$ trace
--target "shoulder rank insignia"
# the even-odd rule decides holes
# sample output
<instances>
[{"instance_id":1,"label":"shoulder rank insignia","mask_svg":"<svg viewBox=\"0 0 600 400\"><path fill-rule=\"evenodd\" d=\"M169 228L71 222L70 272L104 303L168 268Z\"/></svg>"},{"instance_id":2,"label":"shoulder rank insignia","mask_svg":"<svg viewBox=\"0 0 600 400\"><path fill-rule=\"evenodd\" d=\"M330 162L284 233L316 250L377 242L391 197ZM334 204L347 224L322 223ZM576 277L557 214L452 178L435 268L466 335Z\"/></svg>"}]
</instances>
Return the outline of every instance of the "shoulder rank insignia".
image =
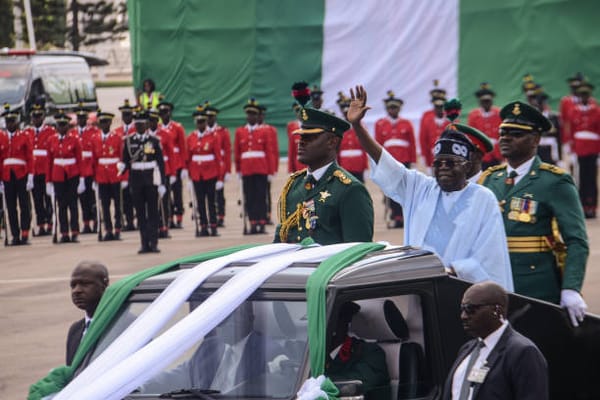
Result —
<instances>
[{"instance_id":1,"label":"shoulder rank insignia","mask_svg":"<svg viewBox=\"0 0 600 400\"><path fill-rule=\"evenodd\" d=\"M325 202L327 198L331 196L331 192L330 194L326 189L325 191L321 191L320 194L319 202Z\"/></svg>"},{"instance_id":2,"label":"shoulder rank insignia","mask_svg":"<svg viewBox=\"0 0 600 400\"><path fill-rule=\"evenodd\" d=\"M339 179L343 184L347 185L351 183L352 182L350 178L343 172L341 170L337 170L335 171L334 171L333 175Z\"/></svg>"},{"instance_id":3,"label":"shoulder rank insignia","mask_svg":"<svg viewBox=\"0 0 600 400\"><path fill-rule=\"evenodd\" d=\"M477 182L479 184L483 184L488 177L493 173L495 172L506 168L506 164L502 164L500 165L496 165L488 168L484 171L482 173ZM496 176L500 177L501 176L503 175L503 172L499 172Z\"/></svg>"},{"instance_id":4,"label":"shoulder rank insignia","mask_svg":"<svg viewBox=\"0 0 600 400\"><path fill-rule=\"evenodd\" d=\"M539 168L542 170L545 170L553 173L558 175L562 175L566 173L567 172L563 169L555 165L547 163L541 163Z\"/></svg>"}]
</instances>

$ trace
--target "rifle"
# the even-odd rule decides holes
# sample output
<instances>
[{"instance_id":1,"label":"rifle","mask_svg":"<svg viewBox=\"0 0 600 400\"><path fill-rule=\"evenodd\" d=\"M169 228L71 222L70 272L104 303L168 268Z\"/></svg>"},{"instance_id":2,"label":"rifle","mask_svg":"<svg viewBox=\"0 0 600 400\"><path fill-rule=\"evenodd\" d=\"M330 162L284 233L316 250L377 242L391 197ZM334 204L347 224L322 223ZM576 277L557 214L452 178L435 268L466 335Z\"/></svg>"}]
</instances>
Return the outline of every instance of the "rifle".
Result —
<instances>
[{"instance_id":1,"label":"rifle","mask_svg":"<svg viewBox=\"0 0 600 400\"><path fill-rule=\"evenodd\" d=\"M100 184L96 183L96 187L94 191L95 192L96 208L97 227L98 233L98 241L102 241L102 211L104 211L100 208L102 207L99 194L99 185Z\"/></svg>"},{"instance_id":2,"label":"rifle","mask_svg":"<svg viewBox=\"0 0 600 400\"><path fill-rule=\"evenodd\" d=\"M53 207L53 237L52 241L55 245L58 241L57 235L58 227L58 210L56 196L54 192L53 192L51 196L51 200Z\"/></svg>"},{"instance_id":3,"label":"rifle","mask_svg":"<svg viewBox=\"0 0 600 400\"><path fill-rule=\"evenodd\" d=\"M190 196L192 204L192 216L194 220L195 226L195 235L196 237L200 237L199 223L198 208L198 204L194 188L193 181L190 179L188 187L190 192Z\"/></svg>"},{"instance_id":4,"label":"rifle","mask_svg":"<svg viewBox=\"0 0 600 400\"><path fill-rule=\"evenodd\" d=\"M240 212L240 218L242 218L243 222L243 234L246 235L248 234L247 221L246 223L247 217L246 206L245 202L243 186L244 186L243 181L243 177L240 177L240 197L238 200L238 205L241 207Z\"/></svg>"},{"instance_id":5,"label":"rifle","mask_svg":"<svg viewBox=\"0 0 600 400\"><path fill-rule=\"evenodd\" d=\"M5 193L1 193L0 196L2 196L3 210L2 215L5 235L4 244L5 247L9 245L8 238L8 228L7 209L7 205L5 195Z\"/></svg>"}]
</instances>

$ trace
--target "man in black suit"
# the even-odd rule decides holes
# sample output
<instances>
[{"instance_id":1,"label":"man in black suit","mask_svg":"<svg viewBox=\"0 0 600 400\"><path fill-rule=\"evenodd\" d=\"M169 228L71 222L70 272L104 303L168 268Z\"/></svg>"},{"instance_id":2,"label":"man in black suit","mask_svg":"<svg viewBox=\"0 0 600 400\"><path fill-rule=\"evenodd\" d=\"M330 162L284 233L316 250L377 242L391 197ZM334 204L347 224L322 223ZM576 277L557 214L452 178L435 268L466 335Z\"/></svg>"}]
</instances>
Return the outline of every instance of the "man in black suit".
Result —
<instances>
[{"instance_id":1,"label":"man in black suit","mask_svg":"<svg viewBox=\"0 0 600 400\"><path fill-rule=\"evenodd\" d=\"M73 323L68 332L66 348L66 364L70 366L82 338L86 333L90 323L92 322L94 313L102 296L109 282L108 272L105 266L97 262L83 261L73 270L70 283L72 301L75 306L85 311L84 318Z\"/></svg>"},{"instance_id":2,"label":"man in black suit","mask_svg":"<svg viewBox=\"0 0 600 400\"><path fill-rule=\"evenodd\" d=\"M545 400L549 398L547 365L544 357L533 342L511 328L505 318L508 304L508 297L503 287L491 282L483 282L471 286L464 294L461 306L461 318L465 331L474 338L462 347L446 381L443 400L512 400Z\"/></svg>"}]
</instances>

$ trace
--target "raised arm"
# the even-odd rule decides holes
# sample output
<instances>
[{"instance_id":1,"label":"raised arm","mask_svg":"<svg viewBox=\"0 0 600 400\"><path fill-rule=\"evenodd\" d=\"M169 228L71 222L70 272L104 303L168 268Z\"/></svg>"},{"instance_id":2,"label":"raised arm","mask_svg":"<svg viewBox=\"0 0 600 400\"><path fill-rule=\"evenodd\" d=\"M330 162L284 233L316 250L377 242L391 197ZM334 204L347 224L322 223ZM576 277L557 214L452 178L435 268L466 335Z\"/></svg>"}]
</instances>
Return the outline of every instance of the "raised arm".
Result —
<instances>
[{"instance_id":1,"label":"raised arm","mask_svg":"<svg viewBox=\"0 0 600 400\"><path fill-rule=\"evenodd\" d=\"M376 142L361 123L361 121L370 107L366 105L367 101L367 93L363 86L357 85L355 89L350 89L351 102L347 114L347 118L357 135L362 147L373 160L377 163L381 156L382 150L382 146Z\"/></svg>"}]
</instances>

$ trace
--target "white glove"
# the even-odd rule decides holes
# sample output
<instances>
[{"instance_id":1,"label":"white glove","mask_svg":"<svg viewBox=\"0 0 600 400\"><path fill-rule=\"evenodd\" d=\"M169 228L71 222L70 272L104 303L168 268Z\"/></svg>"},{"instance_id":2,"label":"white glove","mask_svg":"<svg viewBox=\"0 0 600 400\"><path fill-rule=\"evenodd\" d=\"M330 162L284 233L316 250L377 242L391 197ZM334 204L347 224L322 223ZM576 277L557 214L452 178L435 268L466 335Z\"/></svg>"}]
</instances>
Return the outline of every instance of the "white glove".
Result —
<instances>
[{"instance_id":1,"label":"white glove","mask_svg":"<svg viewBox=\"0 0 600 400\"><path fill-rule=\"evenodd\" d=\"M226 182L230 180L231 176L231 174L229 173L225 173L224 177L224 181Z\"/></svg>"},{"instance_id":2,"label":"white glove","mask_svg":"<svg viewBox=\"0 0 600 400\"><path fill-rule=\"evenodd\" d=\"M169 182L171 185L175 183L177 179L176 176L171 175L170 177L169 175Z\"/></svg>"},{"instance_id":3,"label":"white glove","mask_svg":"<svg viewBox=\"0 0 600 400\"><path fill-rule=\"evenodd\" d=\"M268 175L267 178L268 182L272 182L273 178L273 175Z\"/></svg>"},{"instance_id":4,"label":"white glove","mask_svg":"<svg viewBox=\"0 0 600 400\"><path fill-rule=\"evenodd\" d=\"M77 187L77 192L78 194L82 194L85 190L85 181L83 177L80 177L79 179L79 183Z\"/></svg>"},{"instance_id":5,"label":"white glove","mask_svg":"<svg viewBox=\"0 0 600 400\"><path fill-rule=\"evenodd\" d=\"M0 182L0 194L3 194L4 192L4 186L3 182Z\"/></svg>"},{"instance_id":6,"label":"white glove","mask_svg":"<svg viewBox=\"0 0 600 400\"><path fill-rule=\"evenodd\" d=\"M162 184L158 186L158 193L160 198L161 198L165 195L166 191L166 187Z\"/></svg>"},{"instance_id":7,"label":"white glove","mask_svg":"<svg viewBox=\"0 0 600 400\"><path fill-rule=\"evenodd\" d=\"M96 192L97 190L98 192L98 186L97 182L93 181L92 186L92 190Z\"/></svg>"},{"instance_id":8,"label":"white glove","mask_svg":"<svg viewBox=\"0 0 600 400\"><path fill-rule=\"evenodd\" d=\"M237 179L241 181L242 178L241 173L238 172L236 175L237 175Z\"/></svg>"},{"instance_id":9,"label":"white glove","mask_svg":"<svg viewBox=\"0 0 600 400\"><path fill-rule=\"evenodd\" d=\"M33 175L32 174L28 174L27 177L26 187L26 191L31 191L34 187Z\"/></svg>"},{"instance_id":10,"label":"white glove","mask_svg":"<svg viewBox=\"0 0 600 400\"><path fill-rule=\"evenodd\" d=\"M48 182L47 184L46 182L46 192L48 196L53 196L54 194L54 187L52 182Z\"/></svg>"},{"instance_id":11,"label":"white glove","mask_svg":"<svg viewBox=\"0 0 600 400\"><path fill-rule=\"evenodd\" d=\"M222 190L224 187L224 182L222 181L217 181L215 187L216 190Z\"/></svg>"},{"instance_id":12,"label":"white glove","mask_svg":"<svg viewBox=\"0 0 600 400\"><path fill-rule=\"evenodd\" d=\"M181 179L183 180L187 180L189 178L189 174L187 168L186 170L185 168L181 170Z\"/></svg>"},{"instance_id":13,"label":"white glove","mask_svg":"<svg viewBox=\"0 0 600 400\"><path fill-rule=\"evenodd\" d=\"M125 171L125 167L126 167L124 163L120 161L119 161L116 166L117 167L118 175L120 175Z\"/></svg>"},{"instance_id":14,"label":"white glove","mask_svg":"<svg viewBox=\"0 0 600 400\"><path fill-rule=\"evenodd\" d=\"M566 143L562 145L563 154L563 158L566 158L566 156L571 154L572 151L570 143Z\"/></svg>"},{"instance_id":15,"label":"white glove","mask_svg":"<svg viewBox=\"0 0 600 400\"><path fill-rule=\"evenodd\" d=\"M128 181L121 181L120 183L121 189L126 189L128 186Z\"/></svg>"},{"instance_id":16,"label":"white glove","mask_svg":"<svg viewBox=\"0 0 600 400\"><path fill-rule=\"evenodd\" d=\"M582 297L579 292L571 289L562 289L561 292L561 296L560 305L567 309L569 316L574 327L578 327L580 322L582 322L585 316L585 312L587 311L587 305Z\"/></svg>"}]
</instances>

